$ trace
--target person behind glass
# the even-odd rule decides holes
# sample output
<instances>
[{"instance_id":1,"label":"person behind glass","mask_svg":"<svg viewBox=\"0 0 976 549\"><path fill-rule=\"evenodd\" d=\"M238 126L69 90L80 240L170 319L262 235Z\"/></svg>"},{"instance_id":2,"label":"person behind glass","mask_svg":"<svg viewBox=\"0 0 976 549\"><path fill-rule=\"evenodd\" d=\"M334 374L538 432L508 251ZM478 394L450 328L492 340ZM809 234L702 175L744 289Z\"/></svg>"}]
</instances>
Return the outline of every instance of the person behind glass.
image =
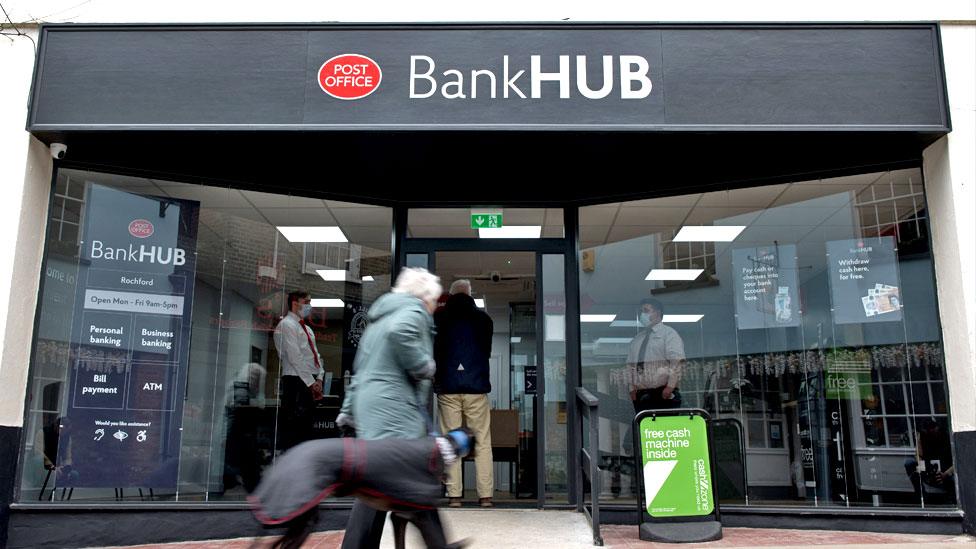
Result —
<instances>
[{"instance_id":1,"label":"person behind glass","mask_svg":"<svg viewBox=\"0 0 976 549\"><path fill-rule=\"evenodd\" d=\"M646 410L676 408L681 404L678 386L685 360L683 340L674 329L663 324L664 306L658 299L646 298L640 301L639 323L643 327L630 345L627 361L630 380L629 392L636 413Z\"/></svg>"},{"instance_id":2,"label":"person behind glass","mask_svg":"<svg viewBox=\"0 0 976 549\"><path fill-rule=\"evenodd\" d=\"M421 268L404 268L398 276L392 291L378 298L370 307L368 313L369 325L363 333L353 365L353 378L347 389L337 424L355 429L356 437L365 440L396 439L417 439L425 437L432 428L427 408L435 366L433 354L433 313L442 290L438 277ZM350 515L342 544L342 549L369 549L379 547L387 512L375 508L361 498L357 498ZM435 537L424 539L428 547L450 547L444 538L437 509L416 512L414 522L432 526L421 530Z\"/></svg>"},{"instance_id":3,"label":"person behind glass","mask_svg":"<svg viewBox=\"0 0 976 549\"><path fill-rule=\"evenodd\" d=\"M229 490L241 484L248 493L252 492L260 479L262 461L259 437L259 427L261 414L265 406L264 390L267 371L260 363L252 362L242 366L227 388L225 404L226 422L226 444L225 448L224 489Z\"/></svg>"},{"instance_id":4,"label":"person behind glass","mask_svg":"<svg viewBox=\"0 0 976 549\"><path fill-rule=\"evenodd\" d=\"M313 414L315 401L323 399L322 381L323 375L322 360L315 343L315 333L305 323L311 312L310 295L307 291L296 291L288 294L288 312L275 328L274 339L281 363L280 400L277 448L283 451L311 438L313 434Z\"/></svg>"},{"instance_id":5,"label":"person behind glass","mask_svg":"<svg viewBox=\"0 0 976 549\"><path fill-rule=\"evenodd\" d=\"M950 438L946 429L932 417L919 422L914 459L910 458L905 461L905 469L917 495L921 495L924 483L926 501L941 503L945 502L952 503L955 499L954 465L952 455Z\"/></svg>"},{"instance_id":6,"label":"person behind glass","mask_svg":"<svg viewBox=\"0 0 976 549\"><path fill-rule=\"evenodd\" d=\"M472 288L469 280L461 279L452 283L447 304L434 315L437 332L435 343L435 359L437 366L435 382L442 431L447 432L462 427L462 420L474 434L476 440L475 455L479 501L482 507L491 507L494 488L493 463L490 428L490 406L487 394L491 391L489 360L492 346L493 322L487 314L479 309L471 296ZM457 460L447 470L447 492L451 507L460 507L463 490L461 483L461 461Z\"/></svg>"}]
</instances>

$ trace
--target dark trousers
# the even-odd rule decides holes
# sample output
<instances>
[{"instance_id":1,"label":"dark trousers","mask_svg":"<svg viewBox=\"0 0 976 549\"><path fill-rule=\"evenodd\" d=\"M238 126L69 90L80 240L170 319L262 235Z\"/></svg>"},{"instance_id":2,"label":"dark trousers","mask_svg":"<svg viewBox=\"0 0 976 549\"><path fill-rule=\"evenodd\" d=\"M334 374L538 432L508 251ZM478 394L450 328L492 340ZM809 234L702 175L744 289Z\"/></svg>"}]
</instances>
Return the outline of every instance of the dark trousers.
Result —
<instances>
[{"instance_id":1,"label":"dark trousers","mask_svg":"<svg viewBox=\"0 0 976 549\"><path fill-rule=\"evenodd\" d=\"M357 499L353 506L346 528L341 549L375 549L379 548L387 512L377 510ZM392 512L392 519L395 541L395 547L399 549L405 547L405 532L407 522L413 523L419 530L426 546L431 549L441 549L449 547L437 509L409 512Z\"/></svg>"},{"instance_id":2,"label":"dark trousers","mask_svg":"<svg viewBox=\"0 0 976 549\"><path fill-rule=\"evenodd\" d=\"M303 442L313 438L313 414L315 403L311 390L299 377L287 375L281 378L281 398L277 423L277 448L283 451Z\"/></svg>"},{"instance_id":3,"label":"dark trousers","mask_svg":"<svg viewBox=\"0 0 976 549\"><path fill-rule=\"evenodd\" d=\"M254 408L236 407L227 407L227 436L225 453L224 486L225 490L232 488L241 482L248 493L252 492L256 487L260 479L262 463L261 452L258 441L259 410Z\"/></svg>"},{"instance_id":4,"label":"dark trousers","mask_svg":"<svg viewBox=\"0 0 976 549\"><path fill-rule=\"evenodd\" d=\"M673 398L669 399L665 399L662 394L665 387L661 386L656 388L636 390L635 400L633 402L635 414L647 410L676 408L681 406L681 399L676 388L673 394Z\"/></svg>"},{"instance_id":5,"label":"dark trousers","mask_svg":"<svg viewBox=\"0 0 976 549\"><path fill-rule=\"evenodd\" d=\"M346 527L341 549L377 549L379 546L386 517L386 512L375 509L357 499L354 504Z\"/></svg>"},{"instance_id":6,"label":"dark trousers","mask_svg":"<svg viewBox=\"0 0 976 549\"><path fill-rule=\"evenodd\" d=\"M426 546L433 549L443 549L449 547L443 527L436 509L406 513L392 512L391 517L395 540L395 549L406 549L405 536L407 522L413 523L418 528Z\"/></svg>"}]
</instances>

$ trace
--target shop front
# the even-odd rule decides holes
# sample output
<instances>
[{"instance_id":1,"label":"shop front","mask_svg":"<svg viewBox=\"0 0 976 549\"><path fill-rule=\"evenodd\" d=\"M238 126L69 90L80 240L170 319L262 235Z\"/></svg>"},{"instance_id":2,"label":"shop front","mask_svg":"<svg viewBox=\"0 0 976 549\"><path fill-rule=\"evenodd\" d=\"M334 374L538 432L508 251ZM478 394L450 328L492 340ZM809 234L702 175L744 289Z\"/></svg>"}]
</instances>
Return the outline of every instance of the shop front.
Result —
<instances>
[{"instance_id":1,"label":"shop front","mask_svg":"<svg viewBox=\"0 0 976 549\"><path fill-rule=\"evenodd\" d=\"M315 405L314 438L340 437L336 420L371 306L404 266L425 267L450 283L470 279L477 304L493 319L491 364L495 499L500 506L570 509L577 503L577 386L599 397L600 499L615 520L631 520L638 496L630 423L635 412L634 390L648 383L636 357L655 353L659 331L682 406L704 409L724 426L715 433L722 512L732 523L847 524L873 516L874 527L959 531L962 518L956 463L936 278L922 150L950 131L937 25L586 25L44 26L27 128L42 141L67 147L55 163L10 537L11 546L36 544L40 523L47 543L78 546L139 541L238 535L248 523L246 497L282 450L281 362L274 335L292 291L307 291L313 301L308 324L322 360L324 397ZM332 516L339 528L350 502L337 499ZM182 531L154 531L149 525L187 522ZM465 488L474 491L475 469L466 465Z\"/></svg>"}]
</instances>

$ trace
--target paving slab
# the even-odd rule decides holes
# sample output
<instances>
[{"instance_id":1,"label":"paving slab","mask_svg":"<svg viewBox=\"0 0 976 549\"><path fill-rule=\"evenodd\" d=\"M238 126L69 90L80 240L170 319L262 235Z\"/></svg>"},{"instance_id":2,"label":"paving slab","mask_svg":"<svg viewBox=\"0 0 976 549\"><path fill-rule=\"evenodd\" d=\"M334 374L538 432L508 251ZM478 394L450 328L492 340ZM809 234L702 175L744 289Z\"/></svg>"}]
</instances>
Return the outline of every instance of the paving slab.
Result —
<instances>
[{"instance_id":1,"label":"paving slab","mask_svg":"<svg viewBox=\"0 0 976 549\"><path fill-rule=\"evenodd\" d=\"M671 544L647 542L638 539L637 525L604 525L601 530L605 547L612 549L638 548L642 549L731 548L793 549L815 547L819 549L912 549L959 548L976 549L976 538L956 535L897 534L820 530L725 528L723 540L699 544ZM468 538L471 549L580 549L593 547L590 527L583 515L576 512L515 509L444 509L441 516L450 540ZM258 540L248 537L234 539L131 546L127 549L244 549L269 547L276 538L271 537ZM314 533L305 544L306 549L339 549L343 536L342 530ZM407 548L424 548L423 544L414 527L408 527ZM391 524L387 521L381 548L388 549L394 548Z\"/></svg>"}]
</instances>

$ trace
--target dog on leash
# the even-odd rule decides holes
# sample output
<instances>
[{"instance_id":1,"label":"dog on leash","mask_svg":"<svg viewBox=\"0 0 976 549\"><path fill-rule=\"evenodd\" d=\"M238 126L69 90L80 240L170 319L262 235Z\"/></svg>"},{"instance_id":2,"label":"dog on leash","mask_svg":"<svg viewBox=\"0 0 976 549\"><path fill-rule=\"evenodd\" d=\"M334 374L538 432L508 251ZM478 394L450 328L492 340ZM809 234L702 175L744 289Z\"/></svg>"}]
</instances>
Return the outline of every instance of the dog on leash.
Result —
<instances>
[{"instance_id":1,"label":"dog on leash","mask_svg":"<svg viewBox=\"0 0 976 549\"><path fill-rule=\"evenodd\" d=\"M428 547L440 549L463 547L464 542L448 544L436 509L443 497L443 478L446 465L469 454L474 446L474 436L466 429L458 429L441 436L416 439L387 439L366 441L354 438L320 439L299 444L279 456L249 499L255 518L266 527L288 528L286 532L272 547L286 549L298 548L307 539L318 519L318 504L327 497L353 495L379 510L391 511L396 547L404 547L406 523L410 522L417 526Z\"/></svg>"}]
</instances>

